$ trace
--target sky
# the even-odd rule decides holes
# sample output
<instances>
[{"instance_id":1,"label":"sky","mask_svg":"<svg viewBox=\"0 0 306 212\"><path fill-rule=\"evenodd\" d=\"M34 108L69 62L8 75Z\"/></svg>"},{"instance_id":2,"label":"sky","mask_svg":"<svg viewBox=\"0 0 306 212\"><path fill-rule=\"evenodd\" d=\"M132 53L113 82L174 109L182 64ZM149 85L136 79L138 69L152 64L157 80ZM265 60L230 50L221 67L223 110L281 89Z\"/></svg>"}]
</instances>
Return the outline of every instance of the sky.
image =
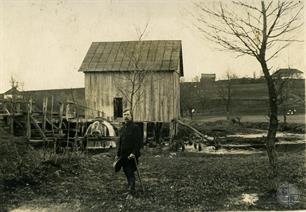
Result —
<instances>
[{"instance_id":1,"label":"sky","mask_svg":"<svg viewBox=\"0 0 306 212\"><path fill-rule=\"evenodd\" d=\"M253 76L254 71L257 77L261 75L260 67L254 58L246 56L236 58L233 53L216 50L215 45L205 39L201 33L193 26L194 21L190 13L194 14L193 5L187 0L90 0L0 0L0 93L4 92L10 88L10 80L12 76L21 84L20 88L24 90L31 90L84 87L84 74L78 70L86 53L92 42L138 40L138 32L143 30L148 23L148 27L144 36L144 40L182 40L183 56L185 81L189 81L203 73L216 73L218 79L225 78L225 72L229 70L240 77ZM304 49L305 43L299 43L288 46L274 63L279 67L293 67L304 71L304 62L305 56ZM305 35L301 33L300 38L305 39Z\"/></svg>"}]
</instances>

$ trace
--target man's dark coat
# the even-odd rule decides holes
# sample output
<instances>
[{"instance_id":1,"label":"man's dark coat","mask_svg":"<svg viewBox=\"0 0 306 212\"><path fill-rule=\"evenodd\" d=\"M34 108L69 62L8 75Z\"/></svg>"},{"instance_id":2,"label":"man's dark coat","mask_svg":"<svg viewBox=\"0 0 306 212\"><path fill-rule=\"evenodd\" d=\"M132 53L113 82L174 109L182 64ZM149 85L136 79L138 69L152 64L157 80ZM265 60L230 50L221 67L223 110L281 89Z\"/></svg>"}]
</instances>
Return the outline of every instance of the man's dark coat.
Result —
<instances>
[{"instance_id":1,"label":"man's dark coat","mask_svg":"<svg viewBox=\"0 0 306 212\"><path fill-rule=\"evenodd\" d=\"M140 149L142 146L142 132L139 126L131 121L127 121L121 129L119 135L120 135L118 151L117 152L117 156L120 157L127 157L131 154L134 154L137 159L140 155Z\"/></svg>"}]
</instances>

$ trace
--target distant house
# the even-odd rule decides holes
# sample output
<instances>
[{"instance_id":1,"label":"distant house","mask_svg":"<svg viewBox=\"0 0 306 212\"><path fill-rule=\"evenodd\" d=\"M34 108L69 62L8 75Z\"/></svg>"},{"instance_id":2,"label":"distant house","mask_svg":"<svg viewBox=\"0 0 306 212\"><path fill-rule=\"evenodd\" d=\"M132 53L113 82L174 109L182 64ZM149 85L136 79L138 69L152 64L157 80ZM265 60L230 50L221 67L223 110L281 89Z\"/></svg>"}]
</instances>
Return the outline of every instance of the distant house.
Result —
<instances>
[{"instance_id":1,"label":"distant house","mask_svg":"<svg viewBox=\"0 0 306 212\"><path fill-rule=\"evenodd\" d=\"M182 46L180 40L155 40L153 41L133 41L111 42L93 42L90 47L83 61L79 70L85 74L85 99L86 103L85 118L93 118L98 116L102 116L111 120L120 120L122 117L122 112L128 105L129 99L122 93L122 89L126 90L130 89L130 85L125 81L133 73L140 71L147 73L147 75L143 85L140 89L138 99L138 104L135 104L134 117L134 121L149 122L169 122L174 118L180 117L180 88L179 84L180 78L183 74Z\"/></svg>"},{"instance_id":2,"label":"distant house","mask_svg":"<svg viewBox=\"0 0 306 212\"><path fill-rule=\"evenodd\" d=\"M283 68L276 71L276 72L272 74L272 77L275 79L302 79L304 78L303 73L303 72L297 69L291 68Z\"/></svg>"},{"instance_id":3,"label":"distant house","mask_svg":"<svg viewBox=\"0 0 306 212\"><path fill-rule=\"evenodd\" d=\"M3 99L6 100L13 99L14 97L14 100L21 99L23 98L20 91L16 88L18 87L13 87L4 93L3 94Z\"/></svg>"},{"instance_id":4,"label":"distant house","mask_svg":"<svg viewBox=\"0 0 306 212\"><path fill-rule=\"evenodd\" d=\"M214 74L202 73L201 75L200 82L215 82L216 78L216 74Z\"/></svg>"},{"instance_id":5,"label":"distant house","mask_svg":"<svg viewBox=\"0 0 306 212\"><path fill-rule=\"evenodd\" d=\"M21 102L23 98L22 94L21 93L17 88L18 87L12 87L12 88L0 95L0 110L2 114L3 110L8 111L14 111L18 113L21 111ZM13 103L15 104L12 104Z\"/></svg>"}]
</instances>

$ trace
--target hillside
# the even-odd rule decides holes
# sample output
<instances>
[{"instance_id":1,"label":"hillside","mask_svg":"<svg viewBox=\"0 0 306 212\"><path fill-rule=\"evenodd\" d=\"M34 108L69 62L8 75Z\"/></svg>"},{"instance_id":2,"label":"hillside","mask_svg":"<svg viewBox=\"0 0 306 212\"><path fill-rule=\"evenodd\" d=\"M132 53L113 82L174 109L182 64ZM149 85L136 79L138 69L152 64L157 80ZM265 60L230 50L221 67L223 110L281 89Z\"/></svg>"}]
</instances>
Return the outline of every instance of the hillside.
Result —
<instances>
[{"instance_id":1,"label":"hillside","mask_svg":"<svg viewBox=\"0 0 306 212\"><path fill-rule=\"evenodd\" d=\"M181 83L181 109L183 114L188 114L188 110L193 108L198 113L202 114L217 115L225 113L225 105L223 97L227 99L227 81L217 81L212 83L190 82ZM232 98L230 109L233 115L264 114L268 114L268 94L265 82L261 80L247 81L249 82L239 81L237 80L232 82L231 87L231 100ZM294 101L298 101L294 106L298 114L304 113L305 109L305 103L303 103L305 98L305 80L292 80L289 92L295 99Z\"/></svg>"}]
</instances>

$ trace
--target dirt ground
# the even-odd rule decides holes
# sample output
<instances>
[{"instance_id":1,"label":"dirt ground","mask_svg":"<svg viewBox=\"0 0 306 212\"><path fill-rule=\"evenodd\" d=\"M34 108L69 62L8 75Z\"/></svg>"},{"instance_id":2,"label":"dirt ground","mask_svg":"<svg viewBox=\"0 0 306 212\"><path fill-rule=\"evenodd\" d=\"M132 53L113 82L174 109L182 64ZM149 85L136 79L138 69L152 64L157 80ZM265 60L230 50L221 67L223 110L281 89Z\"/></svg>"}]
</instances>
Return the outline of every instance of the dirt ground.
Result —
<instances>
[{"instance_id":1,"label":"dirt ground","mask_svg":"<svg viewBox=\"0 0 306 212\"><path fill-rule=\"evenodd\" d=\"M251 210L306 209L305 193L306 189L305 180L304 151L299 151L279 154L279 183L290 183L295 185L300 193L298 202L289 207L279 202L276 196L269 193L268 179L269 175L268 160L266 154L246 155L215 155L179 152L175 153L154 149L144 149L139 168L146 193L141 193L141 188L137 181L137 196L131 200L126 200L124 193L126 189L126 181L122 172L115 174L112 166L114 151L96 154L80 155L69 161L63 161L60 166L46 162L40 171L41 175L39 182L34 184L26 184L15 186L1 187L0 204L1 211L25 212L32 211L166 211Z\"/></svg>"}]
</instances>

